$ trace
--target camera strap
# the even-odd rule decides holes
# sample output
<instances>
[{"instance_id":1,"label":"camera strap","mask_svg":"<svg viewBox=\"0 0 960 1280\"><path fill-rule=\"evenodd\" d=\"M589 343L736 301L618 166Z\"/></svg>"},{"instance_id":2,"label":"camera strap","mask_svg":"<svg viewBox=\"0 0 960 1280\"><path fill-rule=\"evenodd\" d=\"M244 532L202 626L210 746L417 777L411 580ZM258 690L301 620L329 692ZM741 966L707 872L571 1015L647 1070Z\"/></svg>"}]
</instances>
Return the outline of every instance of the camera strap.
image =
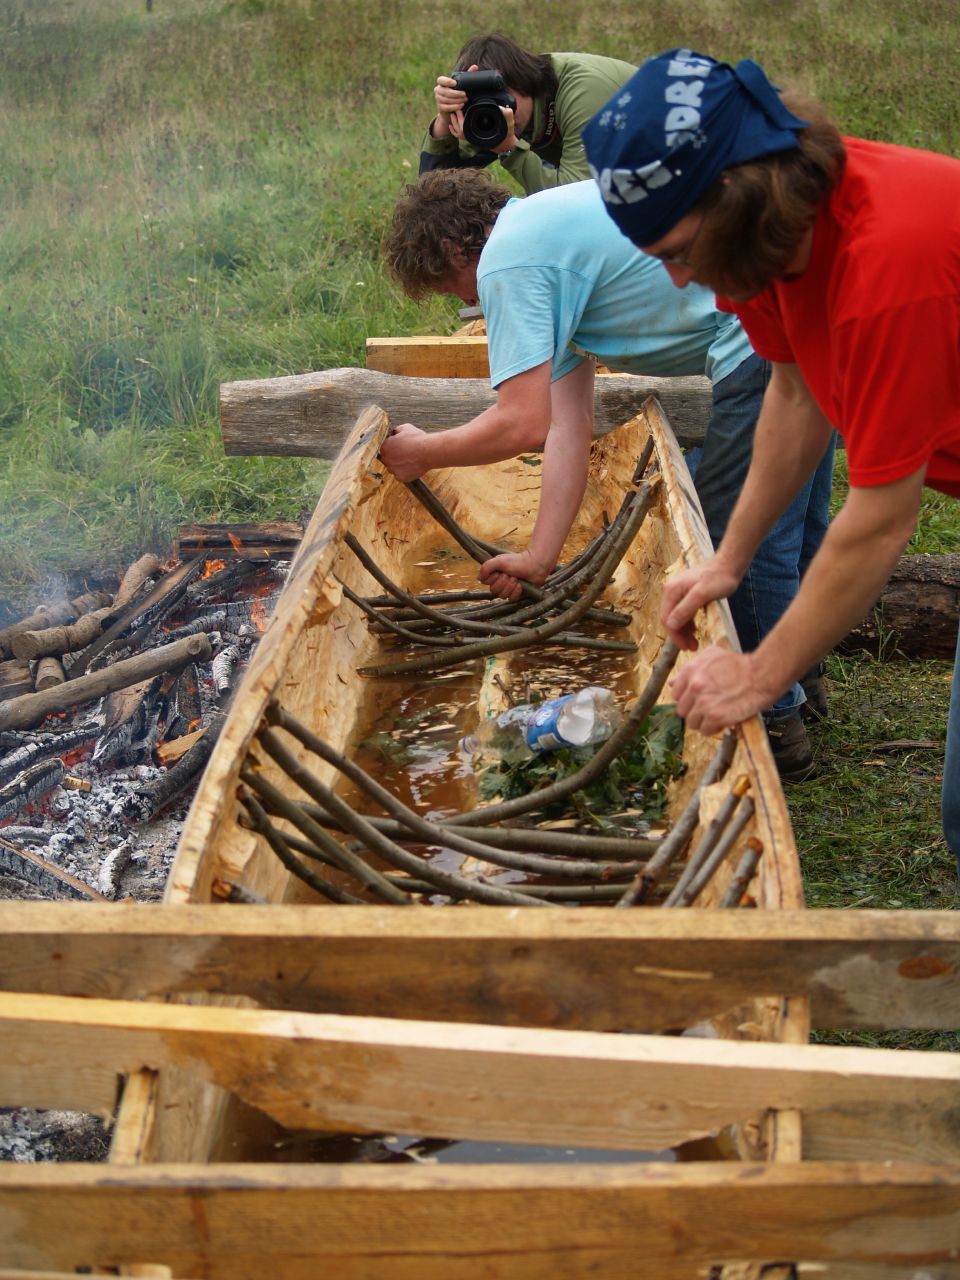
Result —
<instances>
[{"instance_id":1,"label":"camera strap","mask_svg":"<svg viewBox=\"0 0 960 1280\"><path fill-rule=\"evenodd\" d=\"M543 147L557 140L559 133L556 122L556 110L555 101L551 99L544 105L544 117L543 126L538 137L532 141L531 146L535 148Z\"/></svg>"}]
</instances>

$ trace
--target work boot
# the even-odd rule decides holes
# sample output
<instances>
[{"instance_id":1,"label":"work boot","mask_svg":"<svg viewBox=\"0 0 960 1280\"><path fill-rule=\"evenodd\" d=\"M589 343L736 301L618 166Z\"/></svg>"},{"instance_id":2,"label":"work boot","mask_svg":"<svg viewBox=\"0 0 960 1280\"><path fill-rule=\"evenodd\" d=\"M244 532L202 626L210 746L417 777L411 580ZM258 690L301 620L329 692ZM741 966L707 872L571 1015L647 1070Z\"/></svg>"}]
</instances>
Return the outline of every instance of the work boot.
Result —
<instances>
[{"instance_id":1,"label":"work boot","mask_svg":"<svg viewBox=\"0 0 960 1280\"><path fill-rule=\"evenodd\" d=\"M824 668L822 663L818 663L807 672L799 681L806 696L806 701L800 709L800 713L805 721L814 722L826 719L828 712L828 703L823 678Z\"/></svg>"},{"instance_id":2,"label":"work boot","mask_svg":"<svg viewBox=\"0 0 960 1280\"><path fill-rule=\"evenodd\" d=\"M783 782L800 782L810 777L815 769L813 751L799 712L765 725L776 767Z\"/></svg>"}]
</instances>

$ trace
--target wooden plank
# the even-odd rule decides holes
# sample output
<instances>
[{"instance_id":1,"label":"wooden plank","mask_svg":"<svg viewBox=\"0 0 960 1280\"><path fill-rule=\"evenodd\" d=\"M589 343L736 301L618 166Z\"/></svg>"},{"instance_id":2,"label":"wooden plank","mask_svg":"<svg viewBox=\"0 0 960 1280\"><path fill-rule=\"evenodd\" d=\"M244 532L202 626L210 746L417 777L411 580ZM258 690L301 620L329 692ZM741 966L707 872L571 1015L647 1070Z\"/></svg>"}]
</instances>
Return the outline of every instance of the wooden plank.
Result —
<instances>
[{"instance_id":1,"label":"wooden plank","mask_svg":"<svg viewBox=\"0 0 960 1280\"><path fill-rule=\"evenodd\" d=\"M139 999L184 992L246 995L271 1008L591 1030L683 1027L730 1008L751 996L810 995L815 1027L956 1028L960 1023L960 922L955 912L830 910L722 912L703 910L614 912L601 908L513 913L496 907L447 912L384 907L109 904L0 903L0 989L51 994Z\"/></svg>"},{"instance_id":2,"label":"wooden plank","mask_svg":"<svg viewBox=\"0 0 960 1280\"><path fill-rule=\"evenodd\" d=\"M449 336L371 337L366 340L366 363L368 368L380 372L423 378L489 378L489 368L487 338L484 334L479 336L458 334Z\"/></svg>"},{"instance_id":3,"label":"wooden plank","mask_svg":"<svg viewBox=\"0 0 960 1280\"><path fill-rule=\"evenodd\" d=\"M960 1170L935 1166L880 1166L849 1163L769 1166L719 1163L501 1167L473 1166L404 1167L228 1164L210 1168L168 1164L134 1171L76 1164L0 1167L0 1265L63 1269L79 1265L103 1269L133 1260L170 1266L174 1275L201 1275L211 1280L311 1280L324 1274L347 1280L567 1280L588 1275L595 1280L618 1280L639 1274L673 1277L676 1263L705 1264L731 1258L762 1261L787 1257L929 1267L956 1264L960 1227Z\"/></svg>"},{"instance_id":4,"label":"wooden plank","mask_svg":"<svg viewBox=\"0 0 960 1280\"><path fill-rule=\"evenodd\" d=\"M878 1112L920 1113L944 1124L955 1110L960 1082L960 1054L640 1035L614 1036L589 1033L148 1003L6 993L0 997L0 1038L14 1049L0 1066L0 1104L98 1111L110 1105L116 1076L144 1067L176 1067L222 1087L288 1128L379 1132L656 1151L704 1136L768 1110L796 1109L823 1117L863 1103Z\"/></svg>"},{"instance_id":5,"label":"wooden plank","mask_svg":"<svg viewBox=\"0 0 960 1280\"><path fill-rule=\"evenodd\" d=\"M372 403L381 406L393 423L412 421L425 430L440 430L461 425L493 404L496 397L486 378L401 376L371 369L341 368L284 377L224 383L220 388L220 417L224 451L231 455L309 456L334 459L358 415ZM648 396L655 395L662 402L676 436L685 447L702 442L710 416L712 400L709 381L704 377L653 378L627 375L597 378L595 389L595 435L602 436L637 415Z\"/></svg>"}]
</instances>

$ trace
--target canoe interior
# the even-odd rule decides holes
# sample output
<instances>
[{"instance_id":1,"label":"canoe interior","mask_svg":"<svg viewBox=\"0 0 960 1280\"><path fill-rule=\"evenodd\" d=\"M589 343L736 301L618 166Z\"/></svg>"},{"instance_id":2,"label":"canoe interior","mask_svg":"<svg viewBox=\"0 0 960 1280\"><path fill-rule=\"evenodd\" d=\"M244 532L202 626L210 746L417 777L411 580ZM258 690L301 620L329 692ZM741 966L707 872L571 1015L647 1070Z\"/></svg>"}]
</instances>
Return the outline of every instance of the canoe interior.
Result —
<instances>
[{"instance_id":1,"label":"canoe interior","mask_svg":"<svg viewBox=\"0 0 960 1280\"><path fill-rule=\"evenodd\" d=\"M453 542L377 461L377 449L389 425L381 411L373 409L360 416L331 473L278 605L246 674L190 812L168 884L167 904L215 901L214 886L224 878L272 902L309 900L303 886L289 875L265 842L240 825L237 795L240 768L271 698L337 748L349 752L372 703L389 695L355 672L384 651L359 609L344 598L341 583L366 596L381 590L341 541L351 531L393 581L421 590L432 588L434 567L452 557ZM655 502L602 603L631 615L630 637L638 647L620 680L640 691L665 639L658 620L663 578L672 565L695 561L710 546L690 476L656 402L649 401L642 415L594 443L587 494L564 556L574 554L617 511L649 434L655 440L654 470L660 472ZM113 1159L211 1161L262 1157L262 1149L239 1135L263 1129L257 1120L220 1091L168 1070L155 1083L147 1073L130 1081L117 1125ZM784 799L760 720L743 725L726 790L735 776L748 774L757 811L744 835L759 838L765 852L749 892L759 909L772 910L803 906L799 867ZM465 529L490 541L521 546L532 528L540 491L539 460L520 459L491 466L430 473L429 483ZM725 1037L806 1039L805 1009L772 1001L732 1011L714 1030ZM673 788L667 821L681 808L716 749L717 741L688 730L683 750L688 772ZM493 664L477 662L467 715L480 716L498 708L499 684L491 679ZM701 629L703 640L735 642L726 608L711 606ZM713 905L724 888L730 872L719 874L701 905ZM292 785L265 760L266 776L289 789ZM512 663L498 661L495 673L509 684ZM551 906L540 913L570 911Z\"/></svg>"}]
</instances>

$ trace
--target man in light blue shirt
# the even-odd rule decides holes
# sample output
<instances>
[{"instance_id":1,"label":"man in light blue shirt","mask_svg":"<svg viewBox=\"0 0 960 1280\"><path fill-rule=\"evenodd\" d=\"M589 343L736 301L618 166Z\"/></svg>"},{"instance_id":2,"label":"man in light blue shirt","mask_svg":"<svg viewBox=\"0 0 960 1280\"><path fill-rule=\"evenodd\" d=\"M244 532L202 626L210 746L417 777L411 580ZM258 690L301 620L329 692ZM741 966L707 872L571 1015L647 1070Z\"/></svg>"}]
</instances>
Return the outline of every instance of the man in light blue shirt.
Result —
<instances>
[{"instance_id":1,"label":"man in light blue shirt","mask_svg":"<svg viewBox=\"0 0 960 1280\"><path fill-rule=\"evenodd\" d=\"M480 578L498 595L517 598L520 579L541 584L554 567L584 494L594 422L594 360L614 369L656 376L707 375L713 386L713 412L694 478L714 544L720 540L749 465L753 433L770 367L754 354L736 316L717 311L713 292L696 285L677 292L661 262L638 251L607 216L596 183L576 183L517 199L478 169L428 172L399 198L385 246L386 263L408 294L451 293L470 305L481 303L487 327L491 379L497 402L461 428L430 434L409 423L398 425L380 450L385 464L400 480L411 481L432 468L484 464L543 447L541 503L528 548L492 558L481 567ZM730 604L742 646L751 650L773 626L796 593L800 577L826 531L832 456L769 535ZM801 778L813 771L812 752L799 714L807 695L798 683L767 714L768 731L783 777Z\"/></svg>"}]
</instances>

